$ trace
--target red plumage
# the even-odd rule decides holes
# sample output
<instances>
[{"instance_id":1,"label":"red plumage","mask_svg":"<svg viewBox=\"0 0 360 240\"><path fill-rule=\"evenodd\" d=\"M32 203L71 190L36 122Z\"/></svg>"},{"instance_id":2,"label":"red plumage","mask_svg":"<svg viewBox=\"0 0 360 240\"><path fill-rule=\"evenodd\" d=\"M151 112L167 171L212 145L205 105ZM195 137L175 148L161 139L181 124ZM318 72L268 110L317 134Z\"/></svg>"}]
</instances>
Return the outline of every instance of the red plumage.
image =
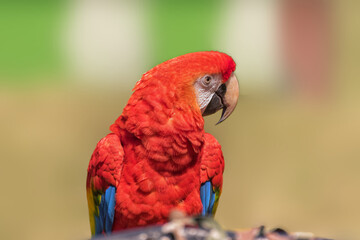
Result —
<instances>
[{"instance_id":1,"label":"red plumage","mask_svg":"<svg viewBox=\"0 0 360 240\"><path fill-rule=\"evenodd\" d=\"M203 74L213 74L222 73L224 83L235 69L235 64L231 57L225 54L217 52L199 52L184 55L167 61L155 67L146 73L136 85L134 91L121 115L110 128L112 133L108 135L99 142L90 161L88 170L87 187L93 191L104 192L109 185L116 186L116 203L113 230L117 230L150 224L162 223L166 221L170 210L177 208L190 215L199 214L202 210L202 204L200 198L200 184L210 180L215 188L221 189L224 163L220 145L213 136L204 132L204 121L197 103L193 85L195 80Z\"/></svg>"}]
</instances>

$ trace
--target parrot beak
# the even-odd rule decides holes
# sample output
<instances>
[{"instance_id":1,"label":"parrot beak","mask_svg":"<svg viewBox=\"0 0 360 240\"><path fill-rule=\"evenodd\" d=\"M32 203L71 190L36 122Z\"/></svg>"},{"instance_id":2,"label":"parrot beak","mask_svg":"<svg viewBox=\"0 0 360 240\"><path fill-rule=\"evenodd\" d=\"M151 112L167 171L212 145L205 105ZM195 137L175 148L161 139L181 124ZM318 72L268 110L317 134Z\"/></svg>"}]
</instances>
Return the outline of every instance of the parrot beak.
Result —
<instances>
[{"instance_id":1,"label":"parrot beak","mask_svg":"<svg viewBox=\"0 0 360 240\"><path fill-rule=\"evenodd\" d=\"M217 124L221 123L222 122L229 117L234 110L237 104L237 102L239 95L239 86L238 81L235 75L233 73L228 80L225 83L221 84L213 96L205 110L202 116L206 116L214 113L221 109L223 109L221 117Z\"/></svg>"}]
</instances>

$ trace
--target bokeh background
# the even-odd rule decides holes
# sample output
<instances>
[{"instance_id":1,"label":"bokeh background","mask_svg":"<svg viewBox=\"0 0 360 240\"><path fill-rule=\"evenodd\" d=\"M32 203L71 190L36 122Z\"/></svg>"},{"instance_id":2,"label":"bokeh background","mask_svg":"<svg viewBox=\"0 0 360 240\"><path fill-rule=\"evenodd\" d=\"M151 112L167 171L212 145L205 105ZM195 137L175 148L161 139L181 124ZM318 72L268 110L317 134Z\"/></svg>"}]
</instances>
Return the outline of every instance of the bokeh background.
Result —
<instances>
[{"instance_id":1,"label":"bokeh background","mask_svg":"<svg viewBox=\"0 0 360 240\"><path fill-rule=\"evenodd\" d=\"M206 130L214 135L222 145L226 162L223 192L216 218L225 229L248 228L264 224L270 227L282 227L290 231L309 231L325 237L343 239L360 239L360 72L359 68L360 54L359 1L302 0L176 1L155 0L151 1L81 0L66 1L14 0L0 2L0 142L1 164L0 170L1 194L0 234L2 239L86 239L90 237L85 188L87 164L97 142L109 132L108 127L121 113L131 93L131 89L144 72L167 59L193 51L218 50L230 54L237 63L236 73L240 82L241 94L237 109L227 121L215 127L219 115L206 117Z\"/></svg>"}]
</instances>

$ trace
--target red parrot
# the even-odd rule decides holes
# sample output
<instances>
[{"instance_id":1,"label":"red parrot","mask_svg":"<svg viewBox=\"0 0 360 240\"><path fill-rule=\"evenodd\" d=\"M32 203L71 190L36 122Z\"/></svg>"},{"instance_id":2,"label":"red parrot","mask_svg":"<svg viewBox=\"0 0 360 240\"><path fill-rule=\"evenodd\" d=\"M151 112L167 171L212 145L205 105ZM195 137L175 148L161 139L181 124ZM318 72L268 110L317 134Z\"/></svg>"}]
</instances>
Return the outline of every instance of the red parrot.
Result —
<instances>
[{"instance_id":1,"label":"red parrot","mask_svg":"<svg viewBox=\"0 0 360 240\"><path fill-rule=\"evenodd\" d=\"M205 133L203 117L223 109L219 123L225 120L234 110L239 94L238 82L233 72L236 66L232 58L226 54L214 51L189 53L169 60L158 65L145 73L133 89L133 93L119 118L110 127L111 133L99 141L89 163L86 186L92 235L102 234L123 229L166 222L170 211L176 208L188 215L211 215L215 214L222 188L222 176L224 169L224 161L220 144L212 135Z\"/></svg>"}]
</instances>

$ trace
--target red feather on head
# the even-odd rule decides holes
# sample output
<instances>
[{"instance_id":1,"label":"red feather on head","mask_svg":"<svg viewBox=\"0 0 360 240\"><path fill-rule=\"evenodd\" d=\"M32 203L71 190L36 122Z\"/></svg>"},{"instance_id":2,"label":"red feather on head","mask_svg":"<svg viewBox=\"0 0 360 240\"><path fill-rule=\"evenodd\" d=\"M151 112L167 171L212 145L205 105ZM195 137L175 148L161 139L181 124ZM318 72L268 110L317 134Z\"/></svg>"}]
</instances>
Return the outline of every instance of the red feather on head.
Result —
<instances>
[{"instance_id":1,"label":"red feather on head","mask_svg":"<svg viewBox=\"0 0 360 240\"><path fill-rule=\"evenodd\" d=\"M223 77L223 82L226 82L236 67L234 60L227 54L215 51L206 51L202 52L197 52L185 54L166 61L158 65L144 74L142 78L138 83L134 89L135 91L139 85L145 84L149 80L154 78L163 83L166 82L173 82L179 84L188 82L193 83L200 75L205 74L214 74L221 73Z\"/></svg>"},{"instance_id":2,"label":"red feather on head","mask_svg":"<svg viewBox=\"0 0 360 240\"><path fill-rule=\"evenodd\" d=\"M141 98L145 95L158 95L162 97L169 97L167 102L176 104L176 108L186 108L191 105L195 109L197 105L193 85L197 78L206 74L222 74L224 84L228 79L236 67L234 60L228 55L224 53L216 51L204 51L185 54L166 61L156 66L144 74L133 89L134 93L132 98ZM156 92L148 92L156 89Z\"/></svg>"}]
</instances>

